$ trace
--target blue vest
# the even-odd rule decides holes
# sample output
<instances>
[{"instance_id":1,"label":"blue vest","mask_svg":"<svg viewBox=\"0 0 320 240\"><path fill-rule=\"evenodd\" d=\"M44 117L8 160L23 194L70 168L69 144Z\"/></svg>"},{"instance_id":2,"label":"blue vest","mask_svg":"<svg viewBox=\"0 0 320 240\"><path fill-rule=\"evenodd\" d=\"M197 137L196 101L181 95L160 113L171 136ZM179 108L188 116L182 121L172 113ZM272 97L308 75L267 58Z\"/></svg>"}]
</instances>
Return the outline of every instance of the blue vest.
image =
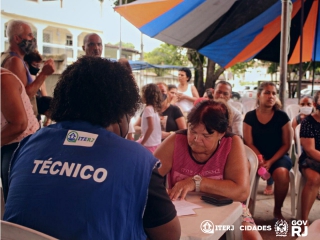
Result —
<instances>
[{"instance_id":1,"label":"blue vest","mask_svg":"<svg viewBox=\"0 0 320 240\"><path fill-rule=\"evenodd\" d=\"M94 126L86 122L61 122L42 129L22 141L19 149L15 152L10 170L9 191L4 218L7 221L23 225L61 239L113 239L117 240L140 239L146 239L143 227L143 215L147 197L148 188L153 168L157 165L158 160L147 150L139 144L122 138L110 132L99 126Z\"/></svg>"}]
</instances>

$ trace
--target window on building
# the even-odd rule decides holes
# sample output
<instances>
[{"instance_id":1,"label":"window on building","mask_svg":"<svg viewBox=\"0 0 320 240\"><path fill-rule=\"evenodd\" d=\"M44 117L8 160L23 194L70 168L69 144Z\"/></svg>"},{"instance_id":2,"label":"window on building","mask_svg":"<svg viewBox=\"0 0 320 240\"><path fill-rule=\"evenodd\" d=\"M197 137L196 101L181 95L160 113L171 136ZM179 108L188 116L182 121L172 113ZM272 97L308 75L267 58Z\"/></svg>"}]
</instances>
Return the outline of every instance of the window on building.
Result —
<instances>
[{"instance_id":1,"label":"window on building","mask_svg":"<svg viewBox=\"0 0 320 240\"><path fill-rule=\"evenodd\" d=\"M68 46L72 46L73 44L72 35L66 35L66 45Z\"/></svg>"},{"instance_id":2,"label":"window on building","mask_svg":"<svg viewBox=\"0 0 320 240\"><path fill-rule=\"evenodd\" d=\"M43 42L50 43L51 43L51 34L47 32L43 32Z\"/></svg>"},{"instance_id":3,"label":"window on building","mask_svg":"<svg viewBox=\"0 0 320 240\"><path fill-rule=\"evenodd\" d=\"M32 32L34 37L35 38L37 39L37 31L34 31Z\"/></svg>"},{"instance_id":4,"label":"window on building","mask_svg":"<svg viewBox=\"0 0 320 240\"><path fill-rule=\"evenodd\" d=\"M4 37L7 37L6 31L7 29L7 24L5 24L4 29Z\"/></svg>"},{"instance_id":5,"label":"window on building","mask_svg":"<svg viewBox=\"0 0 320 240\"><path fill-rule=\"evenodd\" d=\"M43 54L51 54L52 52L52 47L43 46Z\"/></svg>"}]
</instances>

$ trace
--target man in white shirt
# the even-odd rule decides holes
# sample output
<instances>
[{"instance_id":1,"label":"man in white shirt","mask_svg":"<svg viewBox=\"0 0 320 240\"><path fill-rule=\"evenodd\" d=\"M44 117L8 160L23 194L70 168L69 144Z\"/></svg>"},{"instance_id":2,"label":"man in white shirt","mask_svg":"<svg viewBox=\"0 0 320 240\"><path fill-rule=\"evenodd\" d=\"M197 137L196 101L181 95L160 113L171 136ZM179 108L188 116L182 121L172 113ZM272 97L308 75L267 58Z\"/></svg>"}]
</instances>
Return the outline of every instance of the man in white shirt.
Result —
<instances>
[{"instance_id":1,"label":"man in white shirt","mask_svg":"<svg viewBox=\"0 0 320 240\"><path fill-rule=\"evenodd\" d=\"M221 99L225 100L227 102L229 101L232 95L232 87L230 83L226 81L218 81L220 82L216 83L215 87L213 90L213 94L214 100ZM229 104L228 104L233 115L233 117L231 123L231 132L232 132L239 135L243 138L243 123L242 114L235 108Z\"/></svg>"}]
</instances>

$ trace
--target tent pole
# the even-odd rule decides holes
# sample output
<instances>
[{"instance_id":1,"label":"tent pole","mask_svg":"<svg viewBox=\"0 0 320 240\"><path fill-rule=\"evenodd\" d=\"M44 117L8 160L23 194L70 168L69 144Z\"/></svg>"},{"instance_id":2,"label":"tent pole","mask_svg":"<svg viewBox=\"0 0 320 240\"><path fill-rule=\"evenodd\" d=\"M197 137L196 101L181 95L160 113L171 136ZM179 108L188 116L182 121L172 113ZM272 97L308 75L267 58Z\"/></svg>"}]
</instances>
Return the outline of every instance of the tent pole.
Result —
<instances>
[{"instance_id":1,"label":"tent pole","mask_svg":"<svg viewBox=\"0 0 320 240\"><path fill-rule=\"evenodd\" d=\"M313 96L314 87L315 77L315 68L316 68L315 64L315 60L313 60L313 64L312 62L313 68L312 81L312 85L311 96Z\"/></svg>"},{"instance_id":2,"label":"tent pole","mask_svg":"<svg viewBox=\"0 0 320 240\"><path fill-rule=\"evenodd\" d=\"M279 98L283 106L282 106L284 109L284 103L286 90L287 76L287 59L288 51L287 53L288 43L288 31L289 33L288 25L288 21L290 21L289 14L289 1L291 4L291 0L282 0L282 5L281 26L281 32L280 53L280 89Z\"/></svg>"},{"instance_id":3,"label":"tent pole","mask_svg":"<svg viewBox=\"0 0 320 240\"><path fill-rule=\"evenodd\" d=\"M317 44L316 44L318 40L317 30L318 28L318 22L317 20L316 27L316 31L314 44L313 57L313 66L312 83L312 87L311 96L313 96L314 84L315 80L316 60ZM318 9L317 18L319 18L319 6L318 4Z\"/></svg>"},{"instance_id":4,"label":"tent pole","mask_svg":"<svg viewBox=\"0 0 320 240\"><path fill-rule=\"evenodd\" d=\"M297 96L299 101L300 101L301 95L301 85L303 69L302 68L302 63L303 45L303 34L304 16L304 0L301 0L301 7L300 12L301 10L300 25L300 48L299 71L299 77L298 86L297 91L298 89Z\"/></svg>"}]
</instances>

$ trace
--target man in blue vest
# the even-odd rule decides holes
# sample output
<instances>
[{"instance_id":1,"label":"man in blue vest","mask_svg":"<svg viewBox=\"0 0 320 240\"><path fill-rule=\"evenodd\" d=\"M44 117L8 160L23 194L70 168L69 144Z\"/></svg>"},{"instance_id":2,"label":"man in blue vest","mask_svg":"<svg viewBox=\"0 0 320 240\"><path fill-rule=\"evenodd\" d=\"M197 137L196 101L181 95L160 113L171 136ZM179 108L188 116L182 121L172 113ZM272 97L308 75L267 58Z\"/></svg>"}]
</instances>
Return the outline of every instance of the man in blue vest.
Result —
<instances>
[{"instance_id":1,"label":"man in blue vest","mask_svg":"<svg viewBox=\"0 0 320 240\"><path fill-rule=\"evenodd\" d=\"M9 190L4 219L39 231L60 239L124 239L179 239L181 230L174 206L170 200L163 185L163 179L158 173L159 162L152 154L139 144L125 139L130 119L141 105L138 89L133 77L119 64L101 58L85 56L69 66L63 73L55 89L51 106L52 118L57 123L41 129L30 137L25 138L14 155L10 169Z\"/></svg>"}]
</instances>

